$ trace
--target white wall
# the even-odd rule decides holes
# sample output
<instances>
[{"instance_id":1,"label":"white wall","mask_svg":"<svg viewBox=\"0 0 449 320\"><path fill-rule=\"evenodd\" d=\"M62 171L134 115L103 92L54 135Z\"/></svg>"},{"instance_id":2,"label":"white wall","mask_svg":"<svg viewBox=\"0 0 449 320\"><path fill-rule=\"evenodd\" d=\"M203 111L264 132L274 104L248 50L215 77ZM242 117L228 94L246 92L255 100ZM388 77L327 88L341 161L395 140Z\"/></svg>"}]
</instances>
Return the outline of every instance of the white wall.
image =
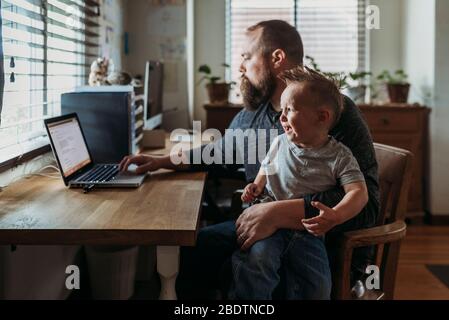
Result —
<instances>
[{"instance_id":1,"label":"white wall","mask_svg":"<svg viewBox=\"0 0 449 320\"><path fill-rule=\"evenodd\" d=\"M370 70L376 75L383 71L384 69L395 70L402 67L402 48L402 12L403 0L371 0L369 4L378 6L380 11L380 29L371 29L369 32L369 64Z\"/></svg>"},{"instance_id":2,"label":"white wall","mask_svg":"<svg viewBox=\"0 0 449 320\"><path fill-rule=\"evenodd\" d=\"M100 39L99 55L112 59L114 64L115 70L121 70L123 66L123 36L124 0L113 0L111 1L104 1L101 10L101 16L99 21L100 25Z\"/></svg>"},{"instance_id":3,"label":"white wall","mask_svg":"<svg viewBox=\"0 0 449 320\"><path fill-rule=\"evenodd\" d=\"M403 15L402 54L403 66L409 76L409 80L412 84L409 97L409 101L416 102L427 105L432 104L432 100L426 99L426 92L433 91L435 72L435 0L421 1L423 0L408 0L403 3ZM417 23L417 21L426 21L426 23Z\"/></svg>"},{"instance_id":4,"label":"white wall","mask_svg":"<svg viewBox=\"0 0 449 320\"><path fill-rule=\"evenodd\" d=\"M187 5L153 5L151 1L145 0L133 0L125 2L124 28L129 36L129 53L124 56L124 68L133 75L143 75L146 61L151 60L161 60L164 64L163 127L168 130L188 126L187 59L186 40L187 32ZM184 45L184 49L179 48Z\"/></svg>"},{"instance_id":5,"label":"white wall","mask_svg":"<svg viewBox=\"0 0 449 320\"><path fill-rule=\"evenodd\" d=\"M434 215L442 214L449 214L449 157L448 159L449 150L449 63L448 59L449 55L449 1L445 0L435 0L435 40L434 45L435 49L434 88L434 104L432 108L431 119L431 211ZM424 45L421 50L429 50Z\"/></svg>"},{"instance_id":6,"label":"white wall","mask_svg":"<svg viewBox=\"0 0 449 320\"><path fill-rule=\"evenodd\" d=\"M225 71L221 64L225 62L225 0L196 0L194 10L195 20L194 25L195 31L194 60L195 84L201 77L196 71L200 65L207 64L211 67L213 74L225 79ZM205 124L205 112L203 105L208 99L206 89L203 83L195 86L194 111L194 120L200 120Z\"/></svg>"},{"instance_id":7,"label":"white wall","mask_svg":"<svg viewBox=\"0 0 449 320\"><path fill-rule=\"evenodd\" d=\"M370 4L377 4L380 9L381 30L370 31L371 41L370 61L373 73L377 73L383 69L389 69L394 70L401 66L408 73L411 86L409 102L417 102L431 107L430 122L430 195L430 212L434 215L449 214L449 159L445 156L449 151L449 129L447 125L449 121L449 64L447 60L449 56L449 1L445 0L372 0Z\"/></svg>"}]
</instances>

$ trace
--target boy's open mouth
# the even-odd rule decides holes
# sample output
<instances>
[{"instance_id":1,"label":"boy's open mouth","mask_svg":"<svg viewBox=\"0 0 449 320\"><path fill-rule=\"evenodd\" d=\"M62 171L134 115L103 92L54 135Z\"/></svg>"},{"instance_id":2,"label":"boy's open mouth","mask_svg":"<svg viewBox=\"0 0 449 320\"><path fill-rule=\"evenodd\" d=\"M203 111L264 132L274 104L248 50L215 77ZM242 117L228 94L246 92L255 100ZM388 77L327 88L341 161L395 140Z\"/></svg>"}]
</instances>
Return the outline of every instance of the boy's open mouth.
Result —
<instances>
[{"instance_id":1,"label":"boy's open mouth","mask_svg":"<svg viewBox=\"0 0 449 320\"><path fill-rule=\"evenodd\" d=\"M290 126L286 125L284 125L283 128L286 133L288 133L292 131L292 128Z\"/></svg>"}]
</instances>

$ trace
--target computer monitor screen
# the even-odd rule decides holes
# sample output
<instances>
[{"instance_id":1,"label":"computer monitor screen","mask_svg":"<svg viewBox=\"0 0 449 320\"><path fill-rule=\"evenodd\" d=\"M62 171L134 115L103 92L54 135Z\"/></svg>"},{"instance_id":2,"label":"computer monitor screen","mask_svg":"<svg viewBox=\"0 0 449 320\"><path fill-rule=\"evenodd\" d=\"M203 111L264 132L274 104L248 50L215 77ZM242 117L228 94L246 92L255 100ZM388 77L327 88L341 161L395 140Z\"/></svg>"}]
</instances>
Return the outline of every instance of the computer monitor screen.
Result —
<instances>
[{"instance_id":1,"label":"computer monitor screen","mask_svg":"<svg viewBox=\"0 0 449 320\"><path fill-rule=\"evenodd\" d=\"M56 122L48 123L47 126L51 141L54 149L54 153L58 160L64 177L67 177L84 167L92 162L78 121L76 116Z\"/></svg>"},{"instance_id":2,"label":"computer monitor screen","mask_svg":"<svg viewBox=\"0 0 449 320\"><path fill-rule=\"evenodd\" d=\"M158 61L147 61L145 68L145 90L144 94L145 98L145 103L144 101L145 108L144 112L145 116L145 129L154 129L158 127L162 124L162 108L163 86L163 66L162 62Z\"/></svg>"}]
</instances>

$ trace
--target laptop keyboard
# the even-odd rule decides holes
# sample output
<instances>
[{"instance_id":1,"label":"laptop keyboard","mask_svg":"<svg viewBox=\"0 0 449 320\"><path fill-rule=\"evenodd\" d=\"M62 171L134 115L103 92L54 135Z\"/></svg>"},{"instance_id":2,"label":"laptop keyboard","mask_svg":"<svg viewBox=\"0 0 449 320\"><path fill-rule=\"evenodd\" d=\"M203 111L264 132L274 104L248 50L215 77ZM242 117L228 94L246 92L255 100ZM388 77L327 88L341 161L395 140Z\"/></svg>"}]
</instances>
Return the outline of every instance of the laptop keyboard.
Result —
<instances>
[{"instance_id":1,"label":"laptop keyboard","mask_svg":"<svg viewBox=\"0 0 449 320\"><path fill-rule=\"evenodd\" d=\"M81 181L85 181L91 183L97 183L106 182L112 180L119 172L119 166L118 164L116 165L100 165L91 170L91 171L84 176L79 179Z\"/></svg>"}]
</instances>

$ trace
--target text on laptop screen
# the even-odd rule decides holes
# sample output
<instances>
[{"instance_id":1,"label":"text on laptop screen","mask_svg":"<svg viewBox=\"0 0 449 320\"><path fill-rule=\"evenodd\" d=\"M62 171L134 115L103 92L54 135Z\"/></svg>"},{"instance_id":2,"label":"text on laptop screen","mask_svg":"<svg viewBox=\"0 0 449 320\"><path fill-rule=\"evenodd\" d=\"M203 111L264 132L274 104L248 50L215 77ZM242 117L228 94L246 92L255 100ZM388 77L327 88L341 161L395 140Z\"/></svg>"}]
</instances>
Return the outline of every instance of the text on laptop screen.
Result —
<instances>
[{"instance_id":1,"label":"text on laptop screen","mask_svg":"<svg viewBox=\"0 0 449 320\"><path fill-rule=\"evenodd\" d=\"M86 144L83 138L79 124L76 118L72 118L49 124L48 127L53 143L55 153L59 160L64 177L68 177L69 176L81 168L87 165L91 162Z\"/></svg>"}]
</instances>

